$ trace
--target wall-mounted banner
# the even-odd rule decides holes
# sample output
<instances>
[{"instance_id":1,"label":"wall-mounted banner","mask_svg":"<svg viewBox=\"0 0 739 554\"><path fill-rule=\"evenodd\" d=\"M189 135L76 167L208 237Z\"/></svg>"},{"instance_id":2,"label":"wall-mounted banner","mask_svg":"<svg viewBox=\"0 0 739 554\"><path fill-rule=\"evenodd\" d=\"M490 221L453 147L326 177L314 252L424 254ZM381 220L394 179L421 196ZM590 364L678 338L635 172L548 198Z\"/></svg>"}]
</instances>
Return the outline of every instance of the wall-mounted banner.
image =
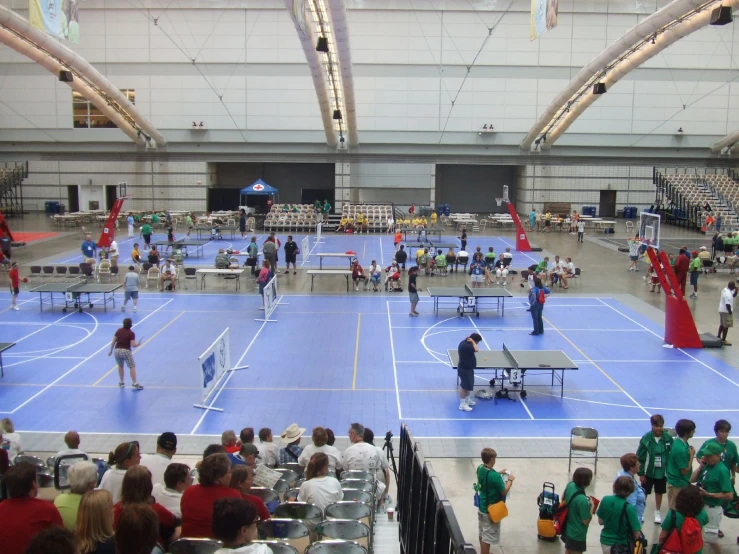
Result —
<instances>
[{"instance_id":1,"label":"wall-mounted banner","mask_svg":"<svg viewBox=\"0 0 739 554\"><path fill-rule=\"evenodd\" d=\"M533 41L546 32L557 26L558 12L558 4L559 0L531 0L530 38Z\"/></svg>"},{"instance_id":2,"label":"wall-mounted banner","mask_svg":"<svg viewBox=\"0 0 739 554\"><path fill-rule=\"evenodd\" d=\"M79 5L82 0L29 0L29 21L32 26L55 37L66 39L75 44L79 44Z\"/></svg>"}]
</instances>

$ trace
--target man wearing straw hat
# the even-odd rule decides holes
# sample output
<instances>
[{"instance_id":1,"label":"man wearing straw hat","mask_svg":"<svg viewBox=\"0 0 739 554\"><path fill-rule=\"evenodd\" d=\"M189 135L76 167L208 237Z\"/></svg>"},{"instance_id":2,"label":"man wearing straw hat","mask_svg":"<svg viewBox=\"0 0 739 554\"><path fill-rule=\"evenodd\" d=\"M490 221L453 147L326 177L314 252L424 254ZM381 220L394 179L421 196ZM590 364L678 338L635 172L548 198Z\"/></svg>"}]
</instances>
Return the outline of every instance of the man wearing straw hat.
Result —
<instances>
[{"instance_id":1,"label":"man wearing straw hat","mask_svg":"<svg viewBox=\"0 0 739 554\"><path fill-rule=\"evenodd\" d=\"M279 458L280 464L293 463L297 463L303 449L299 446L300 440L306 429L304 428L300 428L297 424L293 423L286 428L282 433L280 437L282 443L287 445L279 450Z\"/></svg>"}]
</instances>

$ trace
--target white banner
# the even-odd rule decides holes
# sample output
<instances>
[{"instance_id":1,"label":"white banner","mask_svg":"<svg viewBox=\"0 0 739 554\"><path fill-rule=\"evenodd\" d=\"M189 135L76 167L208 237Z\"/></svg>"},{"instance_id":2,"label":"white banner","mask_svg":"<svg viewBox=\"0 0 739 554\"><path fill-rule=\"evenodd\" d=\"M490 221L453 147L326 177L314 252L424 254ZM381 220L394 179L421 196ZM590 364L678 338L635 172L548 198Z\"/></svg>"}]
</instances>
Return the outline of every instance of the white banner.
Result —
<instances>
[{"instance_id":1,"label":"white banner","mask_svg":"<svg viewBox=\"0 0 739 554\"><path fill-rule=\"evenodd\" d=\"M277 278L275 275L267 284L264 288L263 294L264 298L265 314L265 319L269 319L270 316L273 312L277 305Z\"/></svg>"},{"instance_id":2,"label":"white banner","mask_svg":"<svg viewBox=\"0 0 739 554\"><path fill-rule=\"evenodd\" d=\"M548 31L556 27L558 22L558 4L559 0L531 0L530 31L530 40L534 40Z\"/></svg>"},{"instance_id":3,"label":"white banner","mask_svg":"<svg viewBox=\"0 0 739 554\"><path fill-rule=\"evenodd\" d=\"M301 244L301 246L302 262L306 262L308 260L310 248L310 244L309 237L307 236L302 239Z\"/></svg>"},{"instance_id":4,"label":"white banner","mask_svg":"<svg viewBox=\"0 0 739 554\"><path fill-rule=\"evenodd\" d=\"M203 404L206 404L209 397L225 374L231 369L230 350L230 337L229 328L226 328L223 332L208 348L198 359L199 365L202 400Z\"/></svg>"}]
</instances>

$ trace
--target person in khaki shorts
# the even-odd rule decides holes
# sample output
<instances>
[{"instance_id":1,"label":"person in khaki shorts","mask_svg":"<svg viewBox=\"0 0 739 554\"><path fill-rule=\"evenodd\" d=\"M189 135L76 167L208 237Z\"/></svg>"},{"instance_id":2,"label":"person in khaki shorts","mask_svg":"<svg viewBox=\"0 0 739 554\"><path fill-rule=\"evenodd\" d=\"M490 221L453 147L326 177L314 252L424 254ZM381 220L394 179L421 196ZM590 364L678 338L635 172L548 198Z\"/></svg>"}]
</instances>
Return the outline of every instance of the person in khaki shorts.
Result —
<instances>
[{"instance_id":1,"label":"person in khaki shorts","mask_svg":"<svg viewBox=\"0 0 739 554\"><path fill-rule=\"evenodd\" d=\"M732 499L734 493L730 471L722 461L723 448L718 442L709 442L702 449L703 456L700 461L699 467L692 473L690 481L698 486L704 502L704 508L708 516L708 522L703 529L703 540L710 545L712 551L717 553L722 551L718 544L720 524L722 519L723 505Z\"/></svg>"},{"instance_id":2,"label":"person in khaki shorts","mask_svg":"<svg viewBox=\"0 0 739 554\"><path fill-rule=\"evenodd\" d=\"M491 545L500 545L500 532L501 522L494 523L488 516L488 505L494 504L502 500L508 493L515 478L514 474L509 474L506 483L501 476L506 473L506 469L500 470L494 469L497 453L491 448L484 448L481 452L481 459L482 463L477 469L477 490L479 495L478 524L480 547L480 554L489 554Z\"/></svg>"},{"instance_id":3,"label":"person in khaki shorts","mask_svg":"<svg viewBox=\"0 0 739 554\"><path fill-rule=\"evenodd\" d=\"M691 420L685 419L681 419L676 423L675 428L677 436L673 443L668 455L666 476L667 478L667 489L669 508L675 510L675 503L677 495L680 489L689 485L692 472L692 466L695 455L695 451L694 447L688 444L688 440L694 436L696 427L695 423Z\"/></svg>"},{"instance_id":4,"label":"person in khaki shorts","mask_svg":"<svg viewBox=\"0 0 739 554\"><path fill-rule=\"evenodd\" d=\"M730 281L725 289L722 290L720 302L718 310L720 318L720 325L718 331L718 337L722 340L722 344L730 347L731 343L727 341L728 328L733 327L733 302L737 292L735 281Z\"/></svg>"}]
</instances>

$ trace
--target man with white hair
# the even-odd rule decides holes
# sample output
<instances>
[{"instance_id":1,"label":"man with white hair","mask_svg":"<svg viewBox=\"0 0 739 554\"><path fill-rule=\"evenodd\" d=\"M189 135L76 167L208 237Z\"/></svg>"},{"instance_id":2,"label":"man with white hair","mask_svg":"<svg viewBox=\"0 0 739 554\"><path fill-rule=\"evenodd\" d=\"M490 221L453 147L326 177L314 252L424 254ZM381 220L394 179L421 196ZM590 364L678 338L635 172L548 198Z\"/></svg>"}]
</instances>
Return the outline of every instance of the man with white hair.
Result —
<instances>
[{"instance_id":1,"label":"man with white hair","mask_svg":"<svg viewBox=\"0 0 739 554\"><path fill-rule=\"evenodd\" d=\"M365 427L359 423L352 423L348 432L349 439L352 444L343 452L341 464L344 471L358 470L370 472L374 474L381 465L377 450L374 446L364 442L363 438L365 433Z\"/></svg>"},{"instance_id":2,"label":"man with white hair","mask_svg":"<svg viewBox=\"0 0 739 554\"><path fill-rule=\"evenodd\" d=\"M55 498L54 503L62 518L65 527L73 532L76 528L77 516L80 502L82 497L85 493L94 489L97 483L98 468L95 463L87 461L80 461L69 467L67 474L67 480L71 488L68 493L59 495Z\"/></svg>"}]
</instances>

